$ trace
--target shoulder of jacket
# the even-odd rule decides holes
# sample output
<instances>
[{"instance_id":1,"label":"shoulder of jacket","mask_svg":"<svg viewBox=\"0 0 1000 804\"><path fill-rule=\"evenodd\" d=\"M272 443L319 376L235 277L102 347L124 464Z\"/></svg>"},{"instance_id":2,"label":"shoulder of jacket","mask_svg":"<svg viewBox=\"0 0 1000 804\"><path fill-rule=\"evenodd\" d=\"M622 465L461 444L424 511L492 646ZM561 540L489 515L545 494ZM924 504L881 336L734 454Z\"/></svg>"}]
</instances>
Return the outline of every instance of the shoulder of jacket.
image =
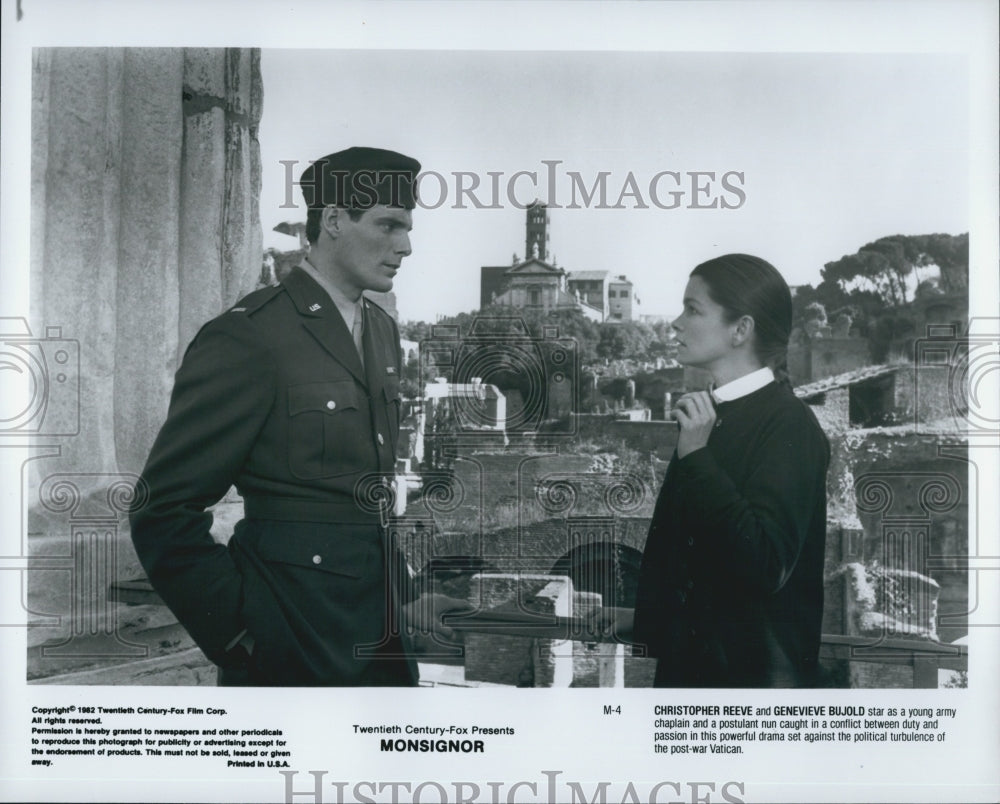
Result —
<instances>
[{"instance_id":1,"label":"shoulder of jacket","mask_svg":"<svg viewBox=\"0 0 1000 804\"><path fill-rule=\"evenodd\" d=\"M367 296L364 296L364 302L368 311L383 315L391 319L392 318L391 314L387 311L379 304Z\"/></svg>"},{"instance_id":2,"label":"shoulder of jacket","mask_svg":"<svg viewBox=\"0 0 1000 804\"><path fill-rule=\"evenodd\" d=\"M250 317L282 294L285 290L280 286L267 286L253 291L229 308L203 324L189 345L189 349L205 338L217 335L224 335L248 342L255 338L256 327L250 325Z\"/></svg>"},{"instance_id":3,"label":"shoulder of jacket","mask_svg":"<svg viewBox=\"0 0 1000 804\"><path fill-rule=\"evenodd\" d=\"M398 330L398 326L394 317L380 305L366 296L364 300L366 312L376 318L380 318L394 330Z\"/></svg>"},{"instance_id":4,"label":"shoulder of jacket","mask_svg":"<svg viewBox=\"0 0 1000 804\"><path fill-rule=\"evenodd\" d=\"M286 292L283 286L279 284L260 288L242 298L225 312L222 316L235 315L241 315L249 316L256 312L282 294Z\"/></svg>"},{"instance_id":5,"label":"shoulder of jacket","mask_svg":"<svg viewBox=\"0 0 1000 804\"><path fill-rule=\"evenodd\" d=\"M797 396L791 388L786 388L784 395L783 404L775 410L780 426L792 427L801 430L810 431L821 441L828 444L829 439L819 422L811 406Z\"/></svg>"}]
</instances>

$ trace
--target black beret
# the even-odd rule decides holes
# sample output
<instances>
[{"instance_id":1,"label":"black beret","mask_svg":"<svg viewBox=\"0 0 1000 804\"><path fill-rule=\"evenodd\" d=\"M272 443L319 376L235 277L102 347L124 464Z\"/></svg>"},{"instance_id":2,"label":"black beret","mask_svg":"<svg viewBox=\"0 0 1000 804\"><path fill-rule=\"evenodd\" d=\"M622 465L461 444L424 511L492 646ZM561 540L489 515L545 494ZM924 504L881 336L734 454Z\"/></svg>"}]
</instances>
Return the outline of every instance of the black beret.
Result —
<instances>
[{"instance_id":1,"label":"black beret","mask_svg":"<svg viewBox=\"0 0 1000 804\"><path fill-rule=\"evenodd\" d=\"M378 204L413 209L416 201L416 179L422 167L418 161L399 153L383 149L364 147L353 147L318 159L302 173L300 184L307 207L313 209L331 205L357 209L367 209Z\"/></svg>"}]
</instances>

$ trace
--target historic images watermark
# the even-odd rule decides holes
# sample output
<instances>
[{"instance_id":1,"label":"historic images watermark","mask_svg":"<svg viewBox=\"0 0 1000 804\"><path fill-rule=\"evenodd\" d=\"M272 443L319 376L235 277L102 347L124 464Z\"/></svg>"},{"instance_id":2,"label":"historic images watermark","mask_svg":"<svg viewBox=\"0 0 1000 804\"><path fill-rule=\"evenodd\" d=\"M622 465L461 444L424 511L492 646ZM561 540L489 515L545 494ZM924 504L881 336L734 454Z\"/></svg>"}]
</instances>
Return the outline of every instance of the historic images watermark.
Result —
<instances>
[{"instance_id":1,"label":"historic images watermark","mask_svg":"<svg viewBox=\"0 0 1000 804\"><path fill-rule=\"evenodd\" d=\"M613 782L604 781L584 783L562 779L563 771L546 769L540 772L544 779L477 783L469 781L435 782L366 781L326 781L328 770L308 770L309 777L300 781L301 788L296 789L296 777L300 772L293 770L280 770L284 778L284 803L291 804L306 802L313 804L361 804L365 802L390 801L394 804L417 804L421 802L441 804L526 804L537 802L642 802L650 804L743 804L746 785L741 781L714 782L710 781L660 781L655 783Z\"/></svg>"},{"instance_id":2,"label":"historic images watermark","mask_svg":"<svg viewBox=\"0 0 1000 804\"><path fill-rule=\"evenodd\" d=\"M549 209L588 209L737 210L747 202L746 172L734 170L662 170L647 174L630 170L624 173L603 170L587 173L563 168L563 160L540 160L540 168L513 171L452 171L446 174L431 170L420 172L413 183L416 205L423 209L437 209L448 205L453 209L502 209L508 207L525 210L542 198ZM295 177L303 169L298 160L280 160L285 190L283 209L297 209L295 188L300 186L308 206L318 190L345 200L345 206L367 210L378 202L379 188L388 187L391 205L397 207L408 191L408 175L400 171L359 171L349 175L346 171L333 172L328 179L335 183L335 188L322 187L323 176L316 177L320 185L299 183Z\"/></svg>"}]
</instances>

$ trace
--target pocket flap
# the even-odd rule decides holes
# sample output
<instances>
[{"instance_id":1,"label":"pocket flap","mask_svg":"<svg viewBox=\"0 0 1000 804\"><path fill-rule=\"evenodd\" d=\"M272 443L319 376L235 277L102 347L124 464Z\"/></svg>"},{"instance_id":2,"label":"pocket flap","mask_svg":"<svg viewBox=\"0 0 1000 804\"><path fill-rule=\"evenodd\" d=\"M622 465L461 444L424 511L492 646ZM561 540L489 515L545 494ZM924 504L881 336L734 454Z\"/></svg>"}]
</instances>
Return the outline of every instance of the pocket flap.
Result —
<instances>
[{"instance_id":1,"label":"pocket flap","mask_svg":"<svg viewBox=\"0 0 1000 804\"><path fill-rule=\"evenodd\" d=\"M383 386L383 392L387 401L399 401L401 397L400 386L400 379L392 377L387 377Z\"/></svg>"},{"instance_id":2,"label":"pocket flap","mask_svg":"<svg viewBox=\"0 0 1000 804\"><path fill-rule=\"evenodd\" d=\"M357 391L353 380L317 383L292 386L288 388L289 415L293 416L310 411L322 412L333 415L343 410L357 408Z\"/></svg>"},{"instance_id":3,"label":"pocket flap","mask_svg":"<svg viewBox=\"0 0 1000 804\"><path fill-rule=\"evenodd\" d=\"M298 534L284 538L270 538L261 540L257 548L258 555L262 560L288 564L354 578L360 578L366 575L374 555L378 549L376 545L348 537L338 538L336 533L326 535Z\"/></svg>"}]
</instances>

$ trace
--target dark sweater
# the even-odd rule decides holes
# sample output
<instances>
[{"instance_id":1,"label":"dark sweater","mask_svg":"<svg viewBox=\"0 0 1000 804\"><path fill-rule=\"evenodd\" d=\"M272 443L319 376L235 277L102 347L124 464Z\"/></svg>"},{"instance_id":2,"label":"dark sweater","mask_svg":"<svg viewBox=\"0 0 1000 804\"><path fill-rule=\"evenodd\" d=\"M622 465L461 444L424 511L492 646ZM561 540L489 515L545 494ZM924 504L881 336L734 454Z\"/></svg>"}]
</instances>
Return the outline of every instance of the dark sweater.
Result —
<instances>
[{"instance_id":1,"label":"dark sweater","mask_svg":"<svg viewBox=\"0 0 1000 804\"><path fill-rule=\"evenodd\" d=\"M826 475L830 454L828 441L811 411L784 385L772 383L746 396L717 406L718 420L706 447L671 462L654 511L641 566L635 616L635 641L659 659L655 683L659 686L716 687L808 686L815 684L823 603L823 575L826 520Z\"/></svg>"}]
</instances>

